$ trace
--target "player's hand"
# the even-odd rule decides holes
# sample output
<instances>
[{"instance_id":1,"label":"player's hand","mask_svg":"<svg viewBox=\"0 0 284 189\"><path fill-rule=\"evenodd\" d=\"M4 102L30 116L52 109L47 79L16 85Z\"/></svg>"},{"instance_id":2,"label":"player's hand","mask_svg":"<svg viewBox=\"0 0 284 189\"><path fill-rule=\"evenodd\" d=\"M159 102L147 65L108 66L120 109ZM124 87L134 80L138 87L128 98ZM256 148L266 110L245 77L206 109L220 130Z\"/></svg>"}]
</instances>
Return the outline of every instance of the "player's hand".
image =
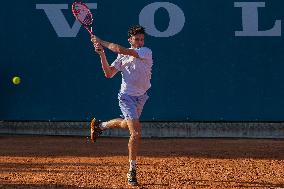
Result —
<instances>
[{"instance_id":1,"label":"player's hand","mask_svg":"<svg viewBox=\"0 0 284 189\"><path fill-rule=\"evenodd\" d=\"M100 40L97 36L93 35L91 39L91 41L95 44L96 43L100 43Z\"/></svg>"},{"instance_id":2,"label":"player's hand","mask_svg":"<svg viewBox=\"0 0 284 189\"><path fill-rule=\"evenodd\" d=\"M96 52L100 55L104 53L104 50L101 44L97 43L94 43L95 52Z\"/></svg>"}]
</instances>

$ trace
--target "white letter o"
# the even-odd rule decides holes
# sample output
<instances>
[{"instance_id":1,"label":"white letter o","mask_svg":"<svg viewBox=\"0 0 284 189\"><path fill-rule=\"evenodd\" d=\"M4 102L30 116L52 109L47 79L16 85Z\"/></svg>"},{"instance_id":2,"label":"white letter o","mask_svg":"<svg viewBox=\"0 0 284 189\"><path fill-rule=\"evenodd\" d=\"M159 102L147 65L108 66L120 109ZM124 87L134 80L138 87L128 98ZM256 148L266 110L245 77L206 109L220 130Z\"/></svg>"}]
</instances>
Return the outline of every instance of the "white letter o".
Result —
<instances>
[{"instance_id":1,"label":"white letter o","mask_svg":"<svg viewBox=\"0 0 284 189\"><path fill-rule=\"evenodd\" d=\"M152 36L157 37L169 37L175 35L180 32L183 28L185 23L185 17L183 12L177 5L167 2L156 2L148 5L144 7L141 11L139 15L139 24L146 28L146 33ZM154 18L155 12L160 8L165 8L169 14L170 21L169 22L168 28L164 31L160 31L155 27Z\"/></svg>"}]
</instances>

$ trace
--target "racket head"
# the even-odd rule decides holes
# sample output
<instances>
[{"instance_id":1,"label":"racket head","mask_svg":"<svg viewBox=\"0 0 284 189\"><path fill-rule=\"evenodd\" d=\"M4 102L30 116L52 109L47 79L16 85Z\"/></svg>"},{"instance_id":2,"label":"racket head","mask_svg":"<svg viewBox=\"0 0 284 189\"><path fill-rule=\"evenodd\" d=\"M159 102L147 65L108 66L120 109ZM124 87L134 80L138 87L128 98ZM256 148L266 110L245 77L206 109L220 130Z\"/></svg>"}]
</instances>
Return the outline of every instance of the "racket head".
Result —
<instances>
[{"instance_id":1,"label":"racket head","mask_svg":"<svg viewBox=\"0 0 284 189\"><path fill-rule=\"evenodd\" d=\"M85 26L89 26L93 23L93 19L92 14L90 10L86 4L81 2L74 2L72 5L72 12L75 17L81 24Z\"/></svg>"}]
</instances>

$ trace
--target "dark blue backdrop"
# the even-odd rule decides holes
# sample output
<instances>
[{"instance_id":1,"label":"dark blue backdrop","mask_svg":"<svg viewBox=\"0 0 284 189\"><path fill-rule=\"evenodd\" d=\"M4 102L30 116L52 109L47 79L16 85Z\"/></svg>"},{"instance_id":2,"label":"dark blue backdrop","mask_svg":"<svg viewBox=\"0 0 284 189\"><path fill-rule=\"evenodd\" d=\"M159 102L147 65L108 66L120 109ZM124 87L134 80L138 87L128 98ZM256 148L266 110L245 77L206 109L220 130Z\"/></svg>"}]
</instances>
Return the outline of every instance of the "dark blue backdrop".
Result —
<instances>
[{"instance_id":1,"label":"dark blue backdrop","mask_svg":"<svg viewBox=\"0 0 284 189\"><path fill-rule=\"evenodd\" d=\"M279 121L284 120L284 87L283 83L284 57L283 36L253 36L241 37L235 36L235 31L242 31L242 8L233 6L236 1L231 0L209 1L198 0L190 1L181 1L173 0L171 5L175 5L184 13L185 22L180 32L168 37L154 36L150 34L146 35L145 46L152 48L154 59L152 82L152 87L149 91L150 100L146 103L142 117L144 121ZM0 12L1 24L0 35L1 39L0 88L0 120L56 120L85 121L95 115L102 120L120 116L117 100L117 93L120 87L120 73L112 79L104 78L101 68L99 58L93 51L88 34L82 27L75 37L59 36L46 13L40 6L44 4L64 4L70 8L62 11L70 27L74 24L74 19L70 11L72 1L38 0L24 1L17 0L5 2L7 6L13 5L14 9L4 9ZM102 0L98 1L86 1L90 3L97 3L97 9L93 10L95 31L98 36L105 40L115 42L127 47L127 32L129 25L139 24L139 16L143 8L156 2L147 0L141 1L121 1ZM283 19L284 2L276 0L256 2L266 2L266 7L259 8L259 30L268 30L274 27L275 21ZM155 28L160 31L166 31L169 25L170 15L166 8L159 8L155 14ZM20 76L22 80L21 85L15 85L10 81L15 75ZM110 63L114 60L115 55L108 51L108 59Z\"/></svg>"}]
</instances>

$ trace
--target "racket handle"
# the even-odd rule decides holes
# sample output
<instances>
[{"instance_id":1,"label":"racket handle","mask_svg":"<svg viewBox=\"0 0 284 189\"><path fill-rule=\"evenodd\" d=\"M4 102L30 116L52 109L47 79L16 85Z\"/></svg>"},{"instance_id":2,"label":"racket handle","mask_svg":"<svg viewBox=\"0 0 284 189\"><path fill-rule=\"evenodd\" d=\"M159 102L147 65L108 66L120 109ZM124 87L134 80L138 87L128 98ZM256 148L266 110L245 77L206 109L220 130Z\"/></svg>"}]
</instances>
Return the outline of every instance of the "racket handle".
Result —
<instances>
[{"instance_id":1,"label":"racket handle","mask_svg":"<svg viewBox=\"0 0 284 189\"><path fill-rule=\"evenodd\" d=\"M92 39L94 35L92 31L92 26L90 29L86 26L83 26L86 28L90 35L91 40ZM97 50L100 51L102 50Z\"/></svg>"},{"instance_id":2,"label":"racket handle","mask_svg":"<svg viewBox=\"0 0 284 189\"><path fill-rule=\"evenodd\" d=\"M92 28L90 29L86 26L84 26L89 33L91 38L94 36L93 31L92 33Z\"/></svg>"},{"instance_id":3,"label":"racket handle","mask_svg":"<svg viewBox=\"0 0 284 189\"><path fill-rule=\"evenodd\" d=\"M91 35L91 40L92 38L92 37L95 35ZM97 51L101 51L99 48Z\"/></svg>"}]
</instances>

